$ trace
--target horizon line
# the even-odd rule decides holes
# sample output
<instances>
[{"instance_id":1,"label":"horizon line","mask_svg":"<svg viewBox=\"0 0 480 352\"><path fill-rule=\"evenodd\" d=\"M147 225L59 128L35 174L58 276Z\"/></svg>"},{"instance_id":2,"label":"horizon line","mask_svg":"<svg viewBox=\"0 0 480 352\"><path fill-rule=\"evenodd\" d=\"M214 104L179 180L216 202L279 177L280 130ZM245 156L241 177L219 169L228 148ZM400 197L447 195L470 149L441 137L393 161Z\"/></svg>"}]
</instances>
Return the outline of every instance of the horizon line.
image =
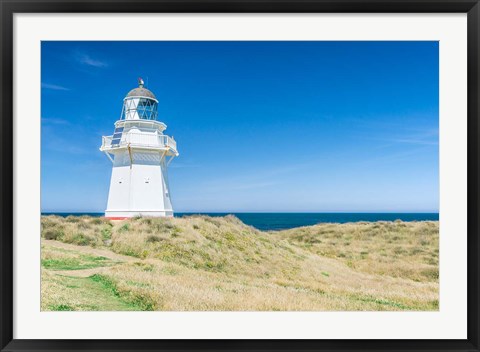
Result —
<instances>
[{"instance_id":1,"label":"horizon line","mask_svg":"<svg viewBox=\"0 0 480 352\"><path fill-rule=\"evenodd\" d=\"M181 214L189 213L194 214L199 213L220 214L237 213L252 214L250 213L278 214L282 213L289 214L423 214L439 214L439 210L435 211L174 211L174 213L183 213ZM41 211L41 214L50 213L65 213L80 214L91 213L100 214L105 212L103 211Z\"/></svg>"}]
</instances>

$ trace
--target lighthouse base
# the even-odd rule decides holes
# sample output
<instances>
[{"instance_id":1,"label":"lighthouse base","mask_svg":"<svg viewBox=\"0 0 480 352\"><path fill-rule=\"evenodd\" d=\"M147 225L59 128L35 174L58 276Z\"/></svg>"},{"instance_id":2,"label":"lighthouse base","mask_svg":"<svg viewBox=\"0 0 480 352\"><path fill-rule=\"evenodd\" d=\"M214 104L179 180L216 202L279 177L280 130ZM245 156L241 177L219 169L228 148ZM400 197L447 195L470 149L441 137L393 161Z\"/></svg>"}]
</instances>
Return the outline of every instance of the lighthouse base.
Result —
<instances>
[{"instance_id":1,"label":"lighthouse base","mask_svg":"<svg viewBox=\"0 0 480 352\"><path fill-rule=\"evenodd\" d=\"M111 211L107 210L105 213L105 217L112 220L120 220L124 219L138 216L145 217L173 217L173 211L135 211L131 210L127 211Z\"/></svg>"},{"instance_id":2,"label":"lighthouse base","mask_svg":"<svg viewBox=\"0 0 480 352\"><path fill-rule=\"evenodd\" d=\"M138 216L151 217L173 217L173 209L171 204L166 171L166 166L164 162L157 153L132 150L132 164L130 164L130 157L128 152L116 154L114 159L107 207L104 214L108 218L120 219Z\"/></svg>"}]
</instances>

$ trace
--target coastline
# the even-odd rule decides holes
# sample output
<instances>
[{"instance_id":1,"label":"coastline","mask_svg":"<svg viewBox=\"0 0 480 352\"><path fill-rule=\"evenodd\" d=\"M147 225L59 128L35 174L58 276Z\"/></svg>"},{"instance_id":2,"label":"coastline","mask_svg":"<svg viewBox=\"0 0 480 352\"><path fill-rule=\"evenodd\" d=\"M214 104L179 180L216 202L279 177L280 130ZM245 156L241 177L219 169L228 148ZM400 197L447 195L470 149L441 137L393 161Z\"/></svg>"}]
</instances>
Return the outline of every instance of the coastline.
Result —
<instances>
[{"instance_id":1,"label":"coastline","mask_svg":"<svg viewBox=\"0 0 480 352\"><path fill-rule=\"evenodd\" d=\"M305 226L310 226L325 223L337 223L362 222L393 221L397 220L406 221L439 221L439 213L424 213L420 212L408 213L356 213L334 212L322 212L298 213L280 212L276 213L266 212L229 212L225 213L219 212L215 213L207 212L190 212L186 213L178 212L173 215L178 218L186 216L199 216L222 217L232 215L236 217L246 224L254 227L260 230L266 231L270 230L273 231L289 229ZM56 215L66 217L70 215L75 216L83 216L104 217L104 213L90 213L46 212L41 215Z\"/></svg>"}]
</instances>

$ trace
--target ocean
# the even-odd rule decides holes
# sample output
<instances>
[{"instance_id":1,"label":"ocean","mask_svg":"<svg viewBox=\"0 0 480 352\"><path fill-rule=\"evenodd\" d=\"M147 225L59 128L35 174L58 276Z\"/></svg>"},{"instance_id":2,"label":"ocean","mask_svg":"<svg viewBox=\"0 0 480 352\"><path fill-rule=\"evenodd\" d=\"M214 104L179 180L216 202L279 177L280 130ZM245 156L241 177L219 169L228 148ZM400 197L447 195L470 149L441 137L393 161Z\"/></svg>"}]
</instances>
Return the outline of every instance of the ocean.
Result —
<instances>
[{"instance_id":1,"label":"ocean","mask_svg":"<svg viewBox=\"0 0 480 352\"><path fill-rule=\"evenodd\" d=\"M197 214L212 216L224 216L230 214L234 215L246 224L250 225L260 230L281 230L304 226L314 225L320 223L342 223L364 221L372 222L377 221L393 221L397 220L408 221L423 221L427 220L434 221L439 221L439 213L175 213L175 217L179 217ZM50 213L46 212L41 215L57 215L61 216L76 215L103 216L103 213Z\"/></svg>"}]
</instances>

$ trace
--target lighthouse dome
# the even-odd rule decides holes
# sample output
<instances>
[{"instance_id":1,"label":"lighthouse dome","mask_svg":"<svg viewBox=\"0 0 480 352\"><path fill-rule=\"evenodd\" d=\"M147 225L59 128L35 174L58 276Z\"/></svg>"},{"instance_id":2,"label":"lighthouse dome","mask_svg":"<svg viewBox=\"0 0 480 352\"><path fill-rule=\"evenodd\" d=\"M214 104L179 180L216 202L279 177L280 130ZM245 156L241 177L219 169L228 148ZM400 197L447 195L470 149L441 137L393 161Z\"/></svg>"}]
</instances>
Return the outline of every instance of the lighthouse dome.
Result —
<instances>
[{"instance_id":1,"label":"lighthouse dome","mask_svg":"<svg viewBox=\"0 0 480 352\"><path fill-rule=\"evenodd\" d=\"M156 99L155 95L149 90L143 87L138 87L129 91L127 95L126 94L126 98L133 97L145 97L157 100Z\"/></svg>"},{"instance_id":2,"label":"lighthouse dome","mask_svg":"<svg viewBox=\"0 0 480 352\"><path fill-rule=\"evenodd\" d=\"M144 87L144 83L143 79L139 78L139 86L129 91L124 99L123 109L122 110L121 119L128 120L146 119L147 120L157 120L158 101L153 93L148 89Z\"/></svg>"}]
</instances>

